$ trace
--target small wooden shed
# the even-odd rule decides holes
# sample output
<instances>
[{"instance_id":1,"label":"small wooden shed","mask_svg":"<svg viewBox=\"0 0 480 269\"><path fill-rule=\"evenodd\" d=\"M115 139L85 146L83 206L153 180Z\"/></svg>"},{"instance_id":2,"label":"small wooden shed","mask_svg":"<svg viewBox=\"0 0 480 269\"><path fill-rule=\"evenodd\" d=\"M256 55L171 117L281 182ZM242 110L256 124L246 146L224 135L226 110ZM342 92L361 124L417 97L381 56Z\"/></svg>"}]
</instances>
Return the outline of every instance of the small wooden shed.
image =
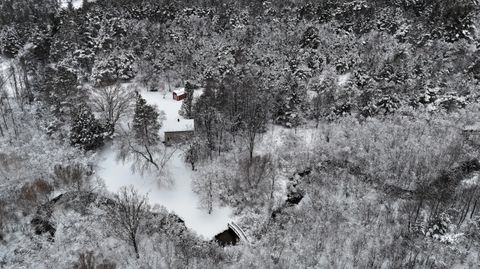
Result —
<instances>
[{"instance_id":1,"label":"small wooden shed","mask_svg":"<svg viewBox=\"0 0 480 269\"><path fill-rule=\"evenodd\" d=\"M184 89L178 89L173 91L173 99L177 101L180 101L186 98L187 97L186 93Z\"/></svg>"}]
</instances>

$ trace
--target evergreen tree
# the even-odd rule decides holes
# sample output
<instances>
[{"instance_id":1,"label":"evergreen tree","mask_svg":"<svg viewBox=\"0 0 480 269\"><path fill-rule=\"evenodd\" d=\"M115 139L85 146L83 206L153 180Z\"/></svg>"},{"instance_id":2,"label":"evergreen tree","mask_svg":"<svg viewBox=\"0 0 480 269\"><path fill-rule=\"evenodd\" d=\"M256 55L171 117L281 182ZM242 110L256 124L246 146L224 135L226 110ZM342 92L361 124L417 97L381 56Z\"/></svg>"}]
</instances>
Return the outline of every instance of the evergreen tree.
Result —
<instances>
[{"instance_id":1,"label":"evergreen tree","mask_svg":"<svg viewBox=\"0 0 480 269\"><path fill-rule=\"evenodd\" d=\"M161 127L161 122L164 118L163 113L159 113L156 107L147 104L145 99L143 99L138 93L137 97L134 115L132 130L124 131L121 135L119 158L123 160L130 159L132 160L132 170L142 173L148 170L153 166L156 171L161 171L170 157L160 142L159 131Z\"/></svg>"},{"instance_id":2,"label":"evergreen tree","mask_svg":"<svg viewBox=\"0 0 480 269\"><path fill-rule=\"evenodd\" d=\"M97 148L103 145L105 131L103 127L94 116L90 109L87 106L83 105L73 112L72 123L70 137L70 141L72 145L79 146L86 150L92 150Z\"/></svg>"},{"instance_id":3,"label":"evergreen tree","mask_svg":"<svg viewBox=\"0 0 480 269\"><path fill-rule=\"evenodd\" d=\"M289 79L285 84L281 86L279 93L277 93L276 100L273 113L275 122L286 127L291 128L295 128L303 123L304 115L307 109L306 104L305 98L306 94L305 92L305 88L301 86L296 82Z\"/></svg>"},{"instance_id":4,"label":"evergreen tree","mask_svg":"<svg viewBox=\"0 0 480 269\"><path fill-rule=\"evenodd\" d=\"M20 27L15 25L13 26L6 27L0 31L0 52L6 56L10 58L14 58L23 45L24 41L21 37L18 30Z\"/></svg>"},{"instance_id":5,"label":"evergreen tree","mask_svg":"<svg viewBox=\"0 0 480 269\"><path fill-rule=\"evenodd\" d=\"M161 125L159 121L159 113L155 107L147 104L145 98L144 100L139 94L137 97L135 110L134 114L133 125L134 138L136 139L138 143L147 146L145 147L156 145L160 141L159 132Z\"/></svg>"},{"instance_id":6,"label":"evergreen tree","mask_svg":"<svg viewBox=\"0 0 480 269\"><path fill-rule=\"evenodd\" d=\"M134 62L135 58L133 54L127 51L115 51L103 59L99 60L99 56L93 67L92 72L92 76L97 86L106 86L111 85L118 81L128 81L134 77L136 72L134 68Z\"/></svg>"},{"instance_id":7,"label":"evergreen tree","mask_svg":"<svg viewBox=\"0 0 480 269\"><path fill-rule=\"evenodd\" d=\"M71 70L68 67L60 65L55 67L47 67L45 74L45 79L42 91L42 97L47 104L52 106L52 109L59 114L65 108L71 108L75 104L85 99L85 93L79 88L76 74Z\"/></svg>"},{"instance_id":8,"label":"evergreen tree","mask_svg":"<svg viewBox=\"0 0 480 269\"><path fill-rule=\"evenodd\" d=\"M183 101L180 113L183 116L186 118L191 118L193 117L192 112L193 99L194 91L195 86L189 82L186 82L185 87L185 91L187 96Z\"/></svg>"}]
</instances>

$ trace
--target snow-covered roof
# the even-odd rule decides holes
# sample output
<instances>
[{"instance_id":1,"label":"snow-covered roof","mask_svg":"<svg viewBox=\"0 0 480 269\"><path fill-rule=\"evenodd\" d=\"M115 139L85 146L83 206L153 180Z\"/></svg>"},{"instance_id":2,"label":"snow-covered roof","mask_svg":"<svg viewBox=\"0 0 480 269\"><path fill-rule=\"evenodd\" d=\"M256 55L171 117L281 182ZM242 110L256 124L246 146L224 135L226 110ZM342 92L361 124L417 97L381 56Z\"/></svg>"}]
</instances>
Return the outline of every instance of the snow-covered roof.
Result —
<instances>
[{"instance_id":1,"label":"snow-covered roof","mask_svg":"<svg viewBox=\"0 0 480 269\"><path fill-rule=\"evenodd\" d=\"M185 94L185 91L182 87L181 89L177 89L172 92L175 93L177 96Z\"/></svg>"},{"instance_id":2,"label":"snow-covered roof","mask_svg":"<svg viewBox=\"0 0 480 269\"><path fill-rule=\"evenodd\" d=\"M173 132L190 131L194 131L194 120L192 119L182 119L178 118L177 120L171 121L166 121L164 126L163 128L164 132Z\"/></svg>"}]
</instances>

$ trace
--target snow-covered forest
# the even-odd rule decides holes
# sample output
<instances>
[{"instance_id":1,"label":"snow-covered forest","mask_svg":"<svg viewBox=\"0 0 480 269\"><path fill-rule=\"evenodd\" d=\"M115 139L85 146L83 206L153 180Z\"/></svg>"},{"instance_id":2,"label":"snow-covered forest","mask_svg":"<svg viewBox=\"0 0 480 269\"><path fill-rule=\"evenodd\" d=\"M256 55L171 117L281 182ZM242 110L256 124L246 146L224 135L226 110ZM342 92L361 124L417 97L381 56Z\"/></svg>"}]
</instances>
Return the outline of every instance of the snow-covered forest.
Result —
<instances>
[{"instance_id":1,"label":"snow-covered forest","mask_svg":"<svg viewBox=\"0 0 480 269\"><path fill-rule=\"evenodd\" d=\"M189 268L480 268L480 3L475 0L284 0L259 1L229 0L0 0L0 268L54 269Z\"/></svg>"}]
</instances>

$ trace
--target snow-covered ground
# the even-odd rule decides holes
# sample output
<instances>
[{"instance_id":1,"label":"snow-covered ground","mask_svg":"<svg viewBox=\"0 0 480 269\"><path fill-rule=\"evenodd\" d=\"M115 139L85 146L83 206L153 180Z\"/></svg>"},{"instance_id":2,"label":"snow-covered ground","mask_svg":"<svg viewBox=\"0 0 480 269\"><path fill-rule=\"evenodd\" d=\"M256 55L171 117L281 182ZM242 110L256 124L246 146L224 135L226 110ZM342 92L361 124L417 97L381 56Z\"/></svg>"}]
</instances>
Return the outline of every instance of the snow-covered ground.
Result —
<instances>
[{"instance_id":1,"label":"snow-covered ground","mask_svg":"<svg viewBox=\"0 0 480 269\"><path fill-rule=\"evenodd\" d=\"M69 2L72 2L72 5L74 9L77 9L82 7L83 3L84 0L61 0L60 5L60 7L65 8L67 8ZM95 0L88 0L88 2L92 2Z\"/></svg>"},{"instance_id":2,"label":"snow-covered ground","mask_svg":"<svg viewBox=\"0 0 480 269\"><path fill-rule=\"evenodd\" d=\"M167 164L167 175L173 184L170 186L164 186L160 185L154 175L144 174L143 176L132 173L129 162L123 163L120 161L116 161L115 154L112 149L106 149L100 156L99 168L98 175L104 179L107 189L112 192L117 192L120 187L131 185L142 194L148 194L149 200L152 205L157 204L161 205L174 212L184 220L187 227L208 239L228 228L227 224L232 221L232 209L227 207L215 208L212 214L208 214L206 210L200 207L199 198L192 190L191 182L194 173L190 168L183 160L182 154L181 150L177 150ZM171 94L166 94L158 92L152 92L142 91L141 93L148 103L157 105L159 109L165 112L166 119L163 124L162 131L178 124L177 119L183 120L178 114L182 102L173 100Z\"/></svg>"},{"instance_id":3,"label":"snow-covered ground","mask_svg":"<svg viewBox=\"0 0 480 269\"><path fill-rule=\"evenodd\" d=\"M163 140L164 131L182 130L186 126L194 125L192 120L186 120L178 114L183 102L174 100L171 93L152 92L144 90L140 93L144 99L146 99L147 103L156 105L159 110L165 112L166 119L162 123L162 127L160 131L160 135Z\"/></svg>"}]
</instances>

